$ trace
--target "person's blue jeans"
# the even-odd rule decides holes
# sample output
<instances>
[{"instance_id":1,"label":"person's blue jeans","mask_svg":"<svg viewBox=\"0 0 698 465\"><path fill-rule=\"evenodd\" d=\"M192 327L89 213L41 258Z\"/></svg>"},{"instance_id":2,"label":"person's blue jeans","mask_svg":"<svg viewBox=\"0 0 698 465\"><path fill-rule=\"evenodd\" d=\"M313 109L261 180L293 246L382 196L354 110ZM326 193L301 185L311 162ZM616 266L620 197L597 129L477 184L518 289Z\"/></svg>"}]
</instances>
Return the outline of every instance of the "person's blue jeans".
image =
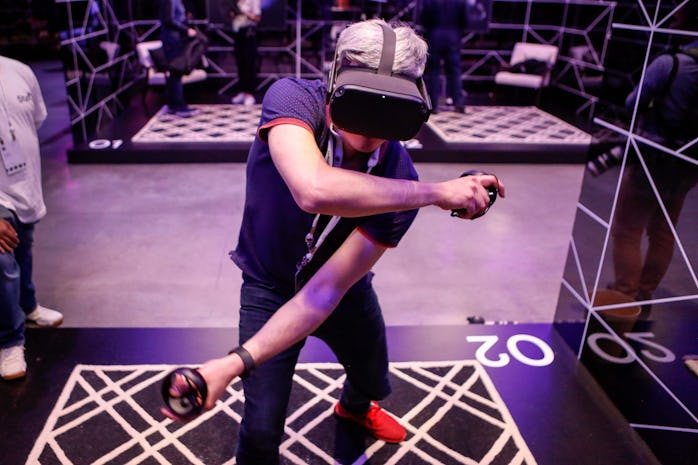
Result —
<instances>
[{"instance_id":1,"label":"person's blue jeans","mask_svg":"<svg viewBox=\"0 0 698 465\"><path fill-rule=\"evenodd\" d=\"M26 312L31 312L36 308L37 304L34 285L32 281L32 270L33 262L32 251L34 224L25 224L20 222L12 212L0 206L0 217L10 222L18 235L19 244L13 253L0 253L0 348L12 347L24 343L25 325Z\"/></svg>"},{"instance_id":2,"label":"person's blue jeans","mask_svg":"<svg viewBox=\"0 0 698 465\"><path fill-rule=\"evenodd\" d=\"M243 92L254 94L256 87L257 69L258 65L257 44L257 31L255 26L242 28L235 36L235 57L239 80L239 89Z\"/></svg>"},{"instance_id":3,"label":"person's blue jeans","mask_svg":"<svg viewBox=\"0 0 698 465\"><path fill-rule=\"evenodd\" d=\"M342 395L342 405L348 409L358 412L367 410L370 400L381 400L391 393L388 375L388 359L384 319L373 288L369 287L362 289L353 289L347 294L333 313L313 334L327 343L345 369L347 376ZM237 465L275 465L279 463L278 450L283 433L293 375L299 353L305 341L301 341L258 367L243 383L245 398L244 414L240 430L237 451ZM291 295L258 283L246 281L241 290L240 329L240 344L244 343L262 327L280 306L290 299Z\"/></svg>"},{"instance_id":4,"label":"person's blue jeans","mask_svg":"<svg viewBox=\"0 0 698 465\"><path fill-rule=\"evenodd\" d=\"M427 59L425 74L425 80L428 92L434 108L437 108L439 99L441 95L441 84L440 77L442 60L443 63L447 89L453 99L453 103L455 107L463 107L465 100L462 85L461 73L460 36L459 32L440 31L429 38L429 55Z\"/></svg>"},{"instance_id":5,"label":"person's blue jeans","mask_svg":"<svg viewBox=\"0 0 698 465\"><path fill-rule=\"evenodd\" d=\"M166 75L166 89L167 103L169 110L174 111L187 110L187 104L184 95L184 88L181 73L169 71ZM161 38L163 45L163 50L168 63L175 59L182 51L185 46L185 43L181 32L174 30L170 30L163 28L161 31Z\"/></svg>"},{"instance_id":6,"label":"person's blue jeans","mask_svg":"<svg viewBox=\"0 0 698 465\"><path fill-rule=\"evenodd\" d=\"M186 110L188 107L184 95L184 88L181 74L174 72L168 72L166 78L166 87L167 103L169 111L175 111Z\"/></svg>"}]
</instances>

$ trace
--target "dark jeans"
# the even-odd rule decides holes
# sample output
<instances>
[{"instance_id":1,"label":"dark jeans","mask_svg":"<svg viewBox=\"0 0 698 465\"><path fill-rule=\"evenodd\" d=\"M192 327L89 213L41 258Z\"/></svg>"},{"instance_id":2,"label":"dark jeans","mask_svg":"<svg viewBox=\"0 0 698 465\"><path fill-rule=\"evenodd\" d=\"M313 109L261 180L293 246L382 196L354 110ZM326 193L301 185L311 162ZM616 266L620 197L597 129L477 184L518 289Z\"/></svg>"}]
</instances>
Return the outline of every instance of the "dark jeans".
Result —
<instances>
[{"instance_id":1,"label":"dark jeans","mask_svg":"<svg viewBox=\"0 0 698 465\"><path fill-rule=\"evenodd\" d=\"M344 298L338 307L313 335L327 343L345 369L347 377L342 394L342 405L356 411L366 410L371 400L380 400L386 397L391 391L388 376L388 358L384 323L381 310L374 291L371 287L359 290L352 289ZM278 450L283 433L293 375L299 352L306 341L302 341L259 366L243 383L245 398L244 414L240 430L237 454L237 465L275 465L279 463ZM246 281L241 288L240 339L241 345L259 330L281 305L292 296L261 284Z\"/></svg>"},{"instance_id":2,"label":"dark jeans","mask_svg":"<svg viewBox=\"0 0 698 465\"><path fill-rule=\"evenodd\" d=\"M175 111L187 109L187 104L184 97L184 89L182 81L182 74L169 71L166 77L166 88L167 104L170 110ZM182 51L186 45L186 39L182 32L175 30L170 30L162 28L161 33L161 38L163 45L163 50L168 63L175 59Z\"/></svg>"},{"instance_id":3,"label":"dark jeans","mask_svg":"<svg viewBox=\"0 0 698 465\"><path fill-rule=\"evenodd\" d=\"M166 79L166 87L167 103L169 110L173 111L186 110L187 108L187 104L184 97L184 89L181 74L174 72L168 72Z\"/></svg>"},{"instance_id":4,"label":"dark jeans","mask_svg":"<svg viewBox=\"0 0 698 465\"><path fill-rule=\"evenodd\" d=\"M0 206L0 217L10 222L17 233L19 238L19 244L13 253L0 253L0 348L5 348L23 344L24 340L26 312L33 311L37 305L34 285L32 281L32 270L33 262L32 251L34 224L25 224L20 222L14 213Z\"/></svg>"},{"instance_id":5,"label":"dark jeans","mask_svg":"<svg viewBox=\"0 0 698 465\"><path fill-rule=\"evenodd\" d=\"M234 35L235 45L234 51L239 80L240 90L247 93L254 94L256 87L257 69L258 65L257 48L257 36L256 27L244 27Z\"/></svg>"},{"instance_id":6,"label":"dark jeans","mask_svg":"<svg viewBox=\"0 0 698 465\"><path fill-rule=\"evenodd\" d=\"M429 52L425 72L425 80L428 92L434 108L438 108L438 102L441 95L441 83L440 79L441 71L441 64L443 60L444 72L446 79L447 89L453 99L454 106L459 107L463 107L465 100L462 85L461 75L460 36L459 32L438 31L438 33L433 34L428 41L429 45Z\"/></svg>"},{"instance_id":7,"label":"dark jeans","mask_svg":"<svg viewBox=\"0 0 698 465\"><path fill-rule=\"evenodd\" d=\"M675 237L642 168L639 164L627 164L618 195L616 210L611 232L614 241L613 258L615 273L615 281L614 288L638 300L650 299L668 270L674 255ZM644 147L648 166L671 223L676 226L688 192L698 184L698 169L686 162L679 162L663 154L652 154L651 150ZM643 255L643 238L647 236L647 248Z\"/></svg>"}]
</instances>

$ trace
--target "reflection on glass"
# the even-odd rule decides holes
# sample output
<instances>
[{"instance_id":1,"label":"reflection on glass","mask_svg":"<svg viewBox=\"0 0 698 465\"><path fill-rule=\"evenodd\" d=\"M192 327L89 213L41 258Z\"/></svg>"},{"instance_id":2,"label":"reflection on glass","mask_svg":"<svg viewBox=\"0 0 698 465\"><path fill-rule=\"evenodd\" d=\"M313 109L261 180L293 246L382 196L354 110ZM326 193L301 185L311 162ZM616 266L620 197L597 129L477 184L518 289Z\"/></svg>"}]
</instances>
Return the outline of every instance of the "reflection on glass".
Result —
<instances>
[{"instance_id":1,"label":"reflection on glass","mask_svg":"<svg viewBox=\"0 0 698 465\"><path fill-rule=\"evenodd\" d=\"M698 430L698 372L698 324L698 188L698 42L698 2L642 2L656 23L615 24L613 34L636 47L626 55L638 57L633 89L625 100L625 117L620 121L596 120L604 129L617 132L616 139L590 158L580 198L556 316L568 342L611 399L663 464L696 465L698 454L695 447ZM574 332L562 322L580 321L576 316L584 317ZM646 51L641 58L635 52L641 48Z\"/></svg>"},{"instance_id":2,"label":"reflection on glass","mask_svg":"<svg viewBox=\"0 0 698 465\"><path fill-rule=\"evenodd\" d=\"M640 152L634 162L627 164L620 185L615 212L611 229L613 262L615 273L614 289L638 301L650 301L668 270L674 256L676 242L675 229L688 194L698 181L698 167L648 146L640 146ZM644 304L645 311L649 309L649 304ZM642 241L646 237L646 246Z\"/></svg>"}]
</instances>

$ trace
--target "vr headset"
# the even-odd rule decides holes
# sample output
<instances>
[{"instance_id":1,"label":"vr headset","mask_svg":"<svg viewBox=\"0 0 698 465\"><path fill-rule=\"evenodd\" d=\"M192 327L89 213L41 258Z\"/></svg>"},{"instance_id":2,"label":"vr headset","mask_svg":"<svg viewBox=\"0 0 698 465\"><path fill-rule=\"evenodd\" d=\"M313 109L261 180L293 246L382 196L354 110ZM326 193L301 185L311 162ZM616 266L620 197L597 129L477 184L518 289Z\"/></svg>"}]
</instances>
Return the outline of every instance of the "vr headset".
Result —
<instances>
[{"instance_id":1,"label":"vr headset","mask_svg":"<svg viewBox=\"0 0 698 465\"><path fill-rule=\"evenodd\" d=\"M383 45L378 70L342 65L343 57L335 55L329 79L327 99L329 106L330 116L335 127L355 134L389 140L408 140L414 137L424 123L428 120L432 107L422 79L392 73L396 42L396 35L393 29L381 23L383 30Z\"/></svg>"}]
</instances>

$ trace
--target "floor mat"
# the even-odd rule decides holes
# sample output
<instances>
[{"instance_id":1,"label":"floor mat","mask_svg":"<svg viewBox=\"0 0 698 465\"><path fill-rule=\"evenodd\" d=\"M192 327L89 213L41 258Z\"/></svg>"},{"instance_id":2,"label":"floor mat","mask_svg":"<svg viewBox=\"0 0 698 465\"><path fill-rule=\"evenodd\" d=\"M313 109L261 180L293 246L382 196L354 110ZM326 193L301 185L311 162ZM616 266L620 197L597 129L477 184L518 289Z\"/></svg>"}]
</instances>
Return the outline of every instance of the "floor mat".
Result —
<instances>
[{"instance_id":1,"label":"floor mat","mask_svg":"<svg viewBox=\"0 0 698 465\"><path fill-rule=\"evenodd\" d=\"M577 145L588 146L592 140L590 135L536 107L498 106L468 106L465 114L448 111L431 115L427 124L444 141L448 143L484 143Z\"/></svg>"},{"instance_id":2,"label":"floor mat","mask_svg":"<svg viewBox=\"0 0 698 465\"><path fill-rule=\"evenodd\" d=\"M167 107L161 108L132 138L132 143L152 143L183 142L192 143L245 142L252 143L261 114L261 105L250 106L227 104L196 104L189 107L202 111L194 117L183 118L167 113Z\"/></svg>"},{"instance_id":3,"label":"floor mat","mask_svg":"<svg viewBox=\"0 0 698 465\"><path fill-rule=\"evenodd\" d=\"M310 363L297 365L285 432L280 449L282 464L474 464L478 463L532 465L536 463L511 416L483 367L475 361L451 361L447 362L402 362L389 365L393 394L381 404L408 429L407 439L399 445L388 444L366 437L358 427L334 417L331 412L344 380L344 373L340 365L329 363ZM171 365L78 365L74 369L29 456L26 464L234 464L235 443L243 404L242 386L239 380L232 384L215 409L186 424L171 422L160 413L160 381L175 367Z\"/></svg>"}]
</instances>

